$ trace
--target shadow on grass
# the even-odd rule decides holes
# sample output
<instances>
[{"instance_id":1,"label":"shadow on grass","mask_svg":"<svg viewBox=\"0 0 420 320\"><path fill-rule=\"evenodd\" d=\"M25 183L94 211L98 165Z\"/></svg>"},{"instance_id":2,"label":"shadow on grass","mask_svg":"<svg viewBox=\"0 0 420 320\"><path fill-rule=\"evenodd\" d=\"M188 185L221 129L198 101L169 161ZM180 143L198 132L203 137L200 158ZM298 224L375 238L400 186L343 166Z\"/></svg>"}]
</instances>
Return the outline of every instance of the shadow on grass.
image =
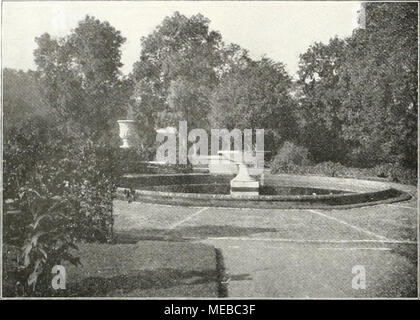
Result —
<instances>
[{"instance_id":1,"label":"shadow on grass","mask_svg":"<svg viewBox=\"0 0 420 320\"><path fill-rule=\"evenodd\" d=\"M101 296L142 296L141 291L147 291L146 296L161 296L163 291L160 289L166 289L179 286L189 286L194 291L193 287L199 285L206 285L216 284L218 276L214 270L196 271L189 271L167 268L162 268L153 270L143 270L130 274L123 274L110 277L92 276L83 279L73 284L69 284L66 296L90 297ZM207 296L207 292L202 292L203 296ZM183 291L188 291L188 289L183 289Z\"/></svg>"},{"instance_id":2,"label":"shadow on grass","mask_svg":"<svg viewBox=\"0 0 420 320\"><path fill-rule=\"evenodd\" d=\"M203 225L201 226L188 226L180 228L172 229L136 229L124 231L119 231L115 232L116 243L127 244L135 243L142 240L150 240L181 241L190 241L192 237L195 240L200 239L204 239L208 237L243 237L258 233L274 232L279 231L275 228L242 227L227 225L223 226L217 225Z\"/></svg>"}]
</instances>

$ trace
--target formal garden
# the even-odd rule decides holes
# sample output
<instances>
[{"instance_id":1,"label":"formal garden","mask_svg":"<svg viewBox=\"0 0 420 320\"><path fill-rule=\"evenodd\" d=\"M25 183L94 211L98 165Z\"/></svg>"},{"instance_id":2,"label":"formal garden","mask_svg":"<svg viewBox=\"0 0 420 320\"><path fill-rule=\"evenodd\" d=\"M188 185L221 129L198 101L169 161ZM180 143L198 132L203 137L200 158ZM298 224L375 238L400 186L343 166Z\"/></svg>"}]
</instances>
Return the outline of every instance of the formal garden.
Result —
<instances>
[{"instance_id":1,"label":"formal garden","mask_svg":"<svg viewBox=\"0 0 420 320\"><path fill-rule=\"evenodd\" d=\"M223 40L222 34L209 28L210 21L200 13L189 17L177 12L167 17L147 36L142 38L139 58L128 76L121 74L121 46L126 40L121 33L107 22L88 15L65 37L55 38L48 34L39 35L34 57L38 69L32 71L3 69L3 107L4 115L3 142L3 296L13 296L102 295L104 290L99 283L92 291L86 291L86 286L74 286L69 293L51 289L52 267L71 263L76 278L79 264L91 265L100 260L109 263L110 274L118 280L121 272L117 264L129 255L147 262L152 253L122 246L125 238L114 233L114 201L123 175L127 173L190 173L194 168L189 164L151 168L146 164L156 156L156 129L175 125L182 120L187 121L189 128L265 129L266 168L272 175L283 174L363 179L417 185L418 29L413 23L417 16L416 3L365 3L366 27L355 29L352 35L346 39L333 38L327 43L315 43L301 54L297 79L287 73L282 62L265 57L253 60L246 49ZM140 141L137 147L127 150L120 149L117 121L129 117L137 121ZM220 275L206 274L205 265L221 263L219 255L202 245L185 249L185 255L204 255L202 270L192 275L215 280ZM128 288L133 281L152 281L153 276L146 272L125 280ZM177 260L173 247L167 245L156 250ZM185 276L180 270L162 277L169 281ZM212 295L212 288L200 286L198 295ZM144 295L162 295L161 291L150 287ZM181 271L184 262L174 262ZM82 249L87 261L79 258ZM175 296L183 292L170 292Z\"/></svg>"}]
</instances>

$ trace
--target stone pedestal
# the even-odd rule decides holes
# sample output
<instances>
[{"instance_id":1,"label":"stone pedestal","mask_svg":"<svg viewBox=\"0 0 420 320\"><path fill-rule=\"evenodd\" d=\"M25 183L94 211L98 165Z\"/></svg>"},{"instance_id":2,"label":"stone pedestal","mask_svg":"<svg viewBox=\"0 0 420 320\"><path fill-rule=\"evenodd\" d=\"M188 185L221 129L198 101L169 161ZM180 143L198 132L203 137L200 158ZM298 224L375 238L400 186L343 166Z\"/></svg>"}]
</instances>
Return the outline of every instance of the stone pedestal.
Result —
<instances>
[{"instance_id":1,"label":"stone pedestal","mask_svg":"<svg viewBox=\"0 0 420 320\"><path fill-rule=\"evenodd\" d=\"M134 120L121 120L117 121L119 125L119 135L123 142L123 144L119 147L122 148L127 149L133 147L135 144L135 140L137 136L136 129L136 121Z\"/></svg>"},{"instance_id":2,"label":"stone pedestal","mask_svg":"<svg viewBox=\"0 0 420 320\"><path fill-rule=\"evenodd\" d=\"M251 196L255 196L259 195L259 182L252 178L249 174L247 165L244 163L238 163L239 170L238 168L238 174L235 178L231 180L231 196L240 196L244 195Z\"/></svg>"}]
</instances>

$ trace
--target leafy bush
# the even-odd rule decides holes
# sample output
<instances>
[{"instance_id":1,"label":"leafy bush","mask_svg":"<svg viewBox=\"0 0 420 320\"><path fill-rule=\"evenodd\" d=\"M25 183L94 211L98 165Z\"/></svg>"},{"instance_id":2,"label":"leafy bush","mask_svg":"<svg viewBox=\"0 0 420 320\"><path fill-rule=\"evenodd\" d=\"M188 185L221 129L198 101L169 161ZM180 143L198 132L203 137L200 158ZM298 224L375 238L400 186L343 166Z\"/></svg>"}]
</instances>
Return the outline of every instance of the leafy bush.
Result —
<instances>
[{"instance_id":1,"label":"leafy bush","mask_svg":"<svg viewBox=\"0 0 420 320\"><path fill-rule=\"evenodd\" d=\"M387 163L385 164L383 164L375 166L372 170L375 176L382 178L385 178L389 177L390 172L392 165L393 164Z\"/></svg>"},{"instance_id":2,"label":"leafy bush","mask_svg":"<svg viewBox=\"0 0 420 320\"><path fill-rule=\"evenodd\" d=\"M76 243L82 241L97 241L104 242L112 240L112 200L120 170L117 162L119 149L101 145L73 137L66 137L56 128L51 128L40 122L33 121L10 135L4 146L4 198L5 220L12 223L5 225L4 242L21 247L21 251L17 261L17 268L15 277L19 295L50 295L51 267L67 261L77 265L80 261L70 253L77 248ZM15 209L15 219L9 219L10 208Z\"/></svg>"},{"instance_id":3,"label":"leafy bush","mask_svg":"<svg viewBox=\"0 0 420 320\"><path fill-rule=\"evenodd\" d=\"M15 274L17 294L26 295L30 295L49 294L51 281L50 274L54 265L61 265L63 261L68 261L77 266L80 262L77 258L70 253L70 249L76 249L75 240L79 238L80 223L77 210L79 207L76 199L71 197L65 198L53 197L49 197L29 187L22 187L19 196L18 206L26 223L21 229L24 233L19 235L23 244L21 248L20 256L18 257L16 274Z\"/></svg>"},{"instance_id":4,"label":"leafy bush","mask_svg":"<svg viewBox=\"0 0 420 320\"><path fill-rule=\"evenodd\" d=\"M286 141L280 149L271 164L271 172L274 173L282 172L293 173L298 173L300 167L309 165L310 162L308 158L309 153L307 149L303 147L297 146L291 142Z\"/></svg>"}]
</instances>

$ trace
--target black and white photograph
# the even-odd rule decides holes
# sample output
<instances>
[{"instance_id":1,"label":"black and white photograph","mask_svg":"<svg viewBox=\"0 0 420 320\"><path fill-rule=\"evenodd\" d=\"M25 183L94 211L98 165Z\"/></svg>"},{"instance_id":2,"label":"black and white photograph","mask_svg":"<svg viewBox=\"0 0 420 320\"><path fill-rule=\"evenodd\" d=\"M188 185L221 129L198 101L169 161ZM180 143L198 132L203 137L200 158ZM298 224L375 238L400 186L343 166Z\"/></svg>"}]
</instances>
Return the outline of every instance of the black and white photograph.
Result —
<instances>
[{"instance_id":1,"label":"black and white photograph","mask_svg":"<svg viewBox=\"0 0 420 320\"><path fill-rule=\"evenodd\" d=\"M200 315L253 315L258 306L240 301L245 299L354 300L391 299L418 299L418 174L419 4L415 1L8 1L1 2L2 209L1 214L1 300L49 299L166 300L158 314L200 319ZM177 300L213 300L207 309L177 306ZM235 305L217 305L225 299L238 299Z\"/></svg>"}]
</instances>

